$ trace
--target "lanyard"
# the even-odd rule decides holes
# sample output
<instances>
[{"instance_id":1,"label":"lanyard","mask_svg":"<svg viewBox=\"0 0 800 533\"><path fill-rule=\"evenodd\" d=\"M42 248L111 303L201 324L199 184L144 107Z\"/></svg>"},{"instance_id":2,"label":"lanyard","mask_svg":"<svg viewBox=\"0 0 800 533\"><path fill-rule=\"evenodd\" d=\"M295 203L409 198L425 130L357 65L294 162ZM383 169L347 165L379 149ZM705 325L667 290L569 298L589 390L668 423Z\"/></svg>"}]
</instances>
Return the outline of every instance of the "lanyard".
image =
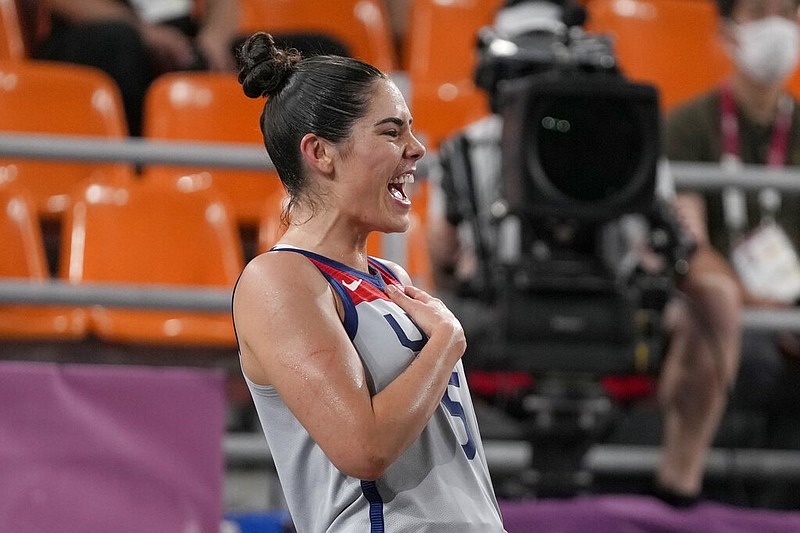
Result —
<instances>
[{"instance_id":1,"label":"lanyard","mask_svg":"<svg viewBox=\"0 0 800 533\"><path fill-rule=\"evenodd\" d=\"M770 167L780 167L785 164L788 148L788 143L794 104L790 97L783 95L780 100L773 130L766 164ZM724 84L721 91L721 129L723 137L723 157L734 157L741 161L739 126L736 112L736 105L730 84Z\"/></svg>"},{"instance_id":2,"label":"lanyard","mask_svg":"<svg viewBox=\"0 0 800 533\"><path fill-rule=\"evenodd\" d=\"M736 105L731 85L726 83L721 88L720 110L722 141L722 164L731 169L738 169L742 166L739 125L736 111ZM773 168L781 167L785 164L788 152L789 137L794 107L794 100L786 95L782 95L778 107L766 162L767 166ZM747 222L745 198L743 190L733 187L728 187L723 190L723 205L725 220L733 240L737 239ZM780 193L773 188L765 188L759 195L762 219L774 217L780 207L781 200Z\"/></svg>"}]
</instances>

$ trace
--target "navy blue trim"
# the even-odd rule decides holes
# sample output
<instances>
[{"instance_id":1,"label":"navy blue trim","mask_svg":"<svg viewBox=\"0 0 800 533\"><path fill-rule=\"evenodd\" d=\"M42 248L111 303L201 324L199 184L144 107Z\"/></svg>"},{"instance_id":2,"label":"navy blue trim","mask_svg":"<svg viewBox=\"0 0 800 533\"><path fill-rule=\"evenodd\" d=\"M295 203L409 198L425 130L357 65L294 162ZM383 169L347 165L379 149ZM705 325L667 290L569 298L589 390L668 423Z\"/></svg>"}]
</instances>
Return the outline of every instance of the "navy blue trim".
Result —
<instances>
[{"instance_id":1,"label":"navy blue trim","mask_svg":"<svg viewBox=\"0 0 800 533\"><path fill-rule=\"evenodd\" d=\"M410 316L406 315L421 335L421 339L417 340L410 340L393 315L387 313L383 318L387 321L394 331L400 343L405 347L417 354L423 349L428 340L427 336L419 327Z\"/></svg>"},{"instance_id":2,"label":"navy blue trim","mask_svg":"<svg viewBox=\"0 0 800 533\"><path fill-rule=\"evenodd\" d=\"M460 387L460 382L458 373L454 371L455 372L452 372L449 380L448 385L452 385L458 387Z\"/></svg>"},{"instance_id":3,"label":"navy blue trim","mask_svg":"<svg viewBox=\"0 0 800 533\"><path fill-rule=\"evenodd\" d=\"M343 325L346 332L352 342L356 335L358 327L358 318L355 306L349 294L338 280L324 271L319 271L325 276L329 283L338 294L342 303L344 312Z\"/></svg>"},{"instance_id":4,"label":"navy blue trim","mask_svg":"<svg viewBox=\"0 0 800 533\"><path fill-rule=\"evenodd\" d=\"M343 318L343 326L350 340L353 341L356 335L358 327L358 318L355 306L350 295L345 289L339 280L317 267L320 273L323 275L339 296L343 306L344 317ZM275 246L268 251L288 251L298 253L307 257L315 259L327 264L337 263L312 252L292 247L279 247ZM354 269L349 269L355 272L359 272ZM346 265L340 264L344 267L349 268ZM336 267L336 265L329 265Z\"/></svg>"},{"instance_id":5,"label":"navy blue trim","mask_svg":"<svg viewBox=\"0 0 800 533\"><path fill-rule=\"evenodd\" d=\"M362 492L369 503L370 527L370 533L385 533L385 528L383 510L384 504L376 485L376 481L369 481L361 480L361 486Z\"/></svg>"},{"instance_id":6,"label":"navy blue trim","mask_svg":"<svg viewBox=\"0 0 800 533\"><path fill-rule=\"evenodd\" d=\"M369 257L368 260L371 263L375 265L375 267L379 269L390 276L396 281L402 285L402 283L399 278L392 269L389 268L386 264L379 260L373 257Z\"/></svg>"},{"instance_id":7,"label":"navy blue trim","mask_svg":"<svg viewBox=\"0 0 800 533\"><path fill-rule=\"evenodd\" d=\"M276 245L268 251L293 251L301 254L344 272L358 278L363 279L380 288L385 287L383 280L379 272L370 264L370 272L366 273L349 266L345 264L313 252L302 249L284 245Z\"/></svg>"},{"instance_id":8,"label":"navy blue trim","mask_svg":"<svg viewBox=\"0 0 800 533\"><path fill-rule=\"evenodd\" d=\"M451 398L447 390L443 397L442 402L447 410L452 416L460 418L464 426L467 437L467 443L460 445L469 461L474 459L477 451L475 442L463 405L458 401ZM454 370L451 374L449 384L460 388L460 382L458 373Z\"/></svg>"}]
</instances>

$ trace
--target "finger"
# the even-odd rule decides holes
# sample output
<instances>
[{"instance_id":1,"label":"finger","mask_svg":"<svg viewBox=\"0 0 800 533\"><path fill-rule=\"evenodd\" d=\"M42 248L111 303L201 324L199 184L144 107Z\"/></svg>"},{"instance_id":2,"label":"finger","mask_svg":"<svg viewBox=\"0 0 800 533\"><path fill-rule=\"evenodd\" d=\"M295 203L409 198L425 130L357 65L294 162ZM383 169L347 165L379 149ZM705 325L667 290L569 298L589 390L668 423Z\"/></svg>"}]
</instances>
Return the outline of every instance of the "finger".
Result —
<instances>
[{"instance_id":1,"label":"finger","mask_svg":"<svg viewBox=\"0 0 800 533\"><path fill-rule=\"evenodd\" d=\"M386 290L386 292L392 301L405 311L408 312L414 300L411 296L405 293L403 289L393 284L388 284Z\"/></svg>"},{"instance_id":2,"label":"finger","mask_svg":"<svg viewBox=\"0 0 800 533\"><path fill-rule=\"evenodd\" d=\"M419 301L426 302L430 301L433 297L425 291L412 285L405 285L405 294L414 299Z\"/></svg>"},{"instance_id":3,"label":"finger","mask_svg":"<svg viewBox=\"0 0 800 533\"><path fill-rule=\"evenodd\" d=\"M425 292L412 286L407 286L403 287L392 284L387 286L387 293L393 301L406 311L410 312L411 308L416 304L424 304L430 301L432 299Z\"/></svg>"}]
</instances>

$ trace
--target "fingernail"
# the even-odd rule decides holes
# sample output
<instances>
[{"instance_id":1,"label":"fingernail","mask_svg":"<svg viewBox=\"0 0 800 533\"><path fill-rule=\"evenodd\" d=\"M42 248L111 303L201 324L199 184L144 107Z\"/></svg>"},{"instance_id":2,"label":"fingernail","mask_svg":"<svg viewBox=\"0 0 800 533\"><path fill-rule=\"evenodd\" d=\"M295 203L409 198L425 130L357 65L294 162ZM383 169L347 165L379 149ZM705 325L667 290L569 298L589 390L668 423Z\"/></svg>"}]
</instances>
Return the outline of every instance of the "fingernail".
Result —
<instances>
[{"instance_id":1,"label":"fingernail","mask_svg":"<svg viewBox=\"0 0 800 533\"><path fill-rule=\"evenodd\" d=\"M393 284L388 284L387 287L387 293L390 294L396 293L399 289Z\"/></svg>"}]
</instances>

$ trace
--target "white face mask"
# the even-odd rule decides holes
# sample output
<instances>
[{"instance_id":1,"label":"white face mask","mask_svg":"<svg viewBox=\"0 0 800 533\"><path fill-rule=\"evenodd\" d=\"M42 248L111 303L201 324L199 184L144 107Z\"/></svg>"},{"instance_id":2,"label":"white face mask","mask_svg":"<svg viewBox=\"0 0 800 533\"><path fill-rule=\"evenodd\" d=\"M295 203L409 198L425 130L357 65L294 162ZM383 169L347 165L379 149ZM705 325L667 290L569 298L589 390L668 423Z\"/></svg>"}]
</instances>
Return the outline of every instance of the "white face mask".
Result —
<instances>
[{"instance_id":1,"label":"white face mask","mask_svg":"<svg viewBox=\"0 0 800 533\"><path fill-rule=\"evenodd\" d=\"M797 65L800 58L800 27L795 22L779 16L772 16L739 25L735 28L738 45L733 58L739 68L755 81L764 84L770 84L782 81L789 76Z\"/></svg>"}]
</instances>

